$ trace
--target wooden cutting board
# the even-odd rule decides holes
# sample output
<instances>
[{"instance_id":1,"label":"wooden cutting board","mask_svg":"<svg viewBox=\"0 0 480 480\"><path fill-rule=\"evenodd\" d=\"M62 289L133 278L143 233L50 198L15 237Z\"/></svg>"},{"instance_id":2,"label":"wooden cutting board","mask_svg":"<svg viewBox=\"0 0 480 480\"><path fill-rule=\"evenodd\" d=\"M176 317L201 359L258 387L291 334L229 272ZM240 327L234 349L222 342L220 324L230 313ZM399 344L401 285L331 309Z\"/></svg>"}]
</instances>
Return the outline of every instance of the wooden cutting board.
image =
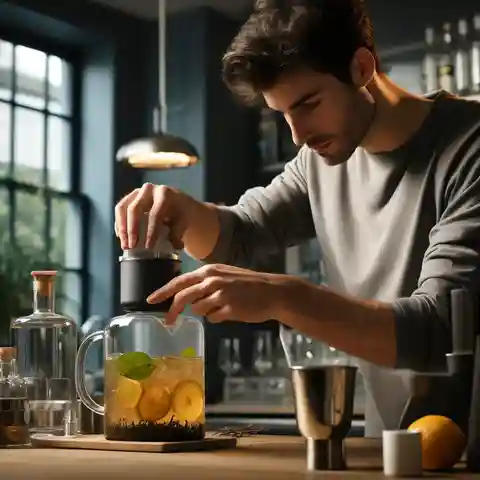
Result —
<instances>
[{"instance_id":1,"label":"wooden cutting board","mask_svg":"<svg viewBox=\"0 0 480 480\"><path fill-rule=\"evenodd\" d=\"M74 437L66 437L47 435L34 435L31 440L33 447L44 448L82 449L93 450L127 451L138 452L166 453L187 452L235 448L237 444L237 439L232 437L218 437L207 434L206 438L202 440L179 442L142 442L106 440L103 435L78 435Z\"/></svg>"}]
</instances>

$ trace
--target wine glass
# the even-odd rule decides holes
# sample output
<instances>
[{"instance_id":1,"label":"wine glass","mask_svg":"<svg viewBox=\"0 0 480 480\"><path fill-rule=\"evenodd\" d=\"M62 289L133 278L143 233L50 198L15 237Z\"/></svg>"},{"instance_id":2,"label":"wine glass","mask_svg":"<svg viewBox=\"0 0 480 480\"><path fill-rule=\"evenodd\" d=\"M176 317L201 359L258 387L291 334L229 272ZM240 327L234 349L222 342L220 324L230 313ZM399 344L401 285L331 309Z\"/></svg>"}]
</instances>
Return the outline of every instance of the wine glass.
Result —
<instances>
[{"instance_id":1,"label":"wine glass","mask_svg":"<svg viewBox=\"0 0 480 480\"><path fill-rule=\"evenodd\" d=\"M222 338L219 345L218 361L220 367L227 377L235 374L239 372L241 368L241 363L239 343L239 338Z\"/></svg>"},{"instance_id":2,"label":"wine glass","mask_svg":"<svg viewBox=\"0 0 480 480\"><path fill-rule=\"evenodd\" d=\"M260 332L256 334L254 356L254 367L261 377L273 368L273 356L272 349L271 332Z\"/></svg>"}]
</instances>

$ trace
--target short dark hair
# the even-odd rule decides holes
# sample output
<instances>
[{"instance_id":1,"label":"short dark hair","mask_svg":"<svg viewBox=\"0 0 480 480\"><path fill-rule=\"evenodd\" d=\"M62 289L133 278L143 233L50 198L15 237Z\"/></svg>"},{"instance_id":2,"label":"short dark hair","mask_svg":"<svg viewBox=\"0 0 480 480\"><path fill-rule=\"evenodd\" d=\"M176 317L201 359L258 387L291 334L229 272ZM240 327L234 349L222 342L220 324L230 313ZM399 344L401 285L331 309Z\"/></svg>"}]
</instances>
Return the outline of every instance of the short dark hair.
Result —
<instances>
[{"instance_id":1,"label":"short dark hair","mask_svg":"<svg viewBox=\"0 0 480 480\"><path fill-rule=\"evenodd\" d=\"M374 55L378 70L379 64L373 40L373 29L363 0L256 0L255 9L232 42L223 59L223 78L228 87L247 104L256 102L261 96L261 92L273 87L281 75L302 67L308 67L323 73L330 73L344 83L351 83L350 66L354 53L361 47L365 47Z\"/></svg>"}]
</instances>

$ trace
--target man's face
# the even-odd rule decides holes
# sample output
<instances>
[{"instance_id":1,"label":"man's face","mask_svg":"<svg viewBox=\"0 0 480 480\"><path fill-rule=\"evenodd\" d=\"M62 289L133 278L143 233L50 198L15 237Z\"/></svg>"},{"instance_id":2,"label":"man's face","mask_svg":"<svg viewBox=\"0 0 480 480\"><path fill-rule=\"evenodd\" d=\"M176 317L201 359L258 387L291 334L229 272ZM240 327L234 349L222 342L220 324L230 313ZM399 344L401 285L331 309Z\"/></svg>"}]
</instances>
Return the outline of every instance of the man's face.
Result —
<instances>
[{"instance_id":1,"label":"man's face","mask_svg":"<svg viewBox=\"0 0 480 480\"><path fill-rule=\"evenodd\" d=\"M321 156L328 165L338 165L348 160L354 151L359 145L366 134L373 120L374 108L373 100L366 88L345 84L336 79L333 75L321 73L310 70L302 70L294 73L287 74L271 89L263 93L266 103L270 108L282 112L291 129L293 142L298 146L305 144Z\"/></svg>"}]
</instances>

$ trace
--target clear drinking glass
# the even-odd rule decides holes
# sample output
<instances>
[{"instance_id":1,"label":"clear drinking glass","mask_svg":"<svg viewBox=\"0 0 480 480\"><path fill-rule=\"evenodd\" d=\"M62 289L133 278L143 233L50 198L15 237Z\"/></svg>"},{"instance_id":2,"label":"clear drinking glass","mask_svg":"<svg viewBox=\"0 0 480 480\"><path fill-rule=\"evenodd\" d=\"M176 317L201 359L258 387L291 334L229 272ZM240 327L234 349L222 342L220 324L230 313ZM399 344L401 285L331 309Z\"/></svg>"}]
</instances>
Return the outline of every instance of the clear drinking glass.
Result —
<instances>
[{"instance_id":1,"label":"clear drinking glass","mask_svg":"<svg viewBox=\"0 0 480 480\"><path fill-rule=\"evenodd\" d=\"M30 446L30 437L28 427L28 404L25 383L18 373L15 356L15 350L10 347L0 347L0 448L4 448L25 447Z\"/></svg>"},{"instance_id":2,"label":"clear drinking glass","mask_svg":"<svg viewBox=\"0 0 480 480\"><path fill-rule=\"evenodd\" d=\"M241 367L240 349L239 338L222 338L219 345L218 360L219 366L226 375L228 377L234 375L240 371Z\"/></svg>"},{"instance_id":3,"label":"clear drinking glass","mask_svg":"<svg viewBox=\"0 0 480 480\"><path fill-rule=\"evenodd\" d=\"M271 371L273 367L272 336L271 332L258 332L255 336L254 356L253 361L254 367L261 377Z\"/></svg>"},{"instance_id":4,"label":"clear drinking glass","mask_svg":"<svg viewBox=\"0 0 480 480\"><path fill-rule=\"evenodd\" d=\"M304 366L309 365L314 366L329 365L356 365L356 359L339 350L329 346L323 342L319 342L293 329L281 324L279 330L279 335L285 354L287 360L290 367L295 366Z\"/></svg>"}]
</instances>

